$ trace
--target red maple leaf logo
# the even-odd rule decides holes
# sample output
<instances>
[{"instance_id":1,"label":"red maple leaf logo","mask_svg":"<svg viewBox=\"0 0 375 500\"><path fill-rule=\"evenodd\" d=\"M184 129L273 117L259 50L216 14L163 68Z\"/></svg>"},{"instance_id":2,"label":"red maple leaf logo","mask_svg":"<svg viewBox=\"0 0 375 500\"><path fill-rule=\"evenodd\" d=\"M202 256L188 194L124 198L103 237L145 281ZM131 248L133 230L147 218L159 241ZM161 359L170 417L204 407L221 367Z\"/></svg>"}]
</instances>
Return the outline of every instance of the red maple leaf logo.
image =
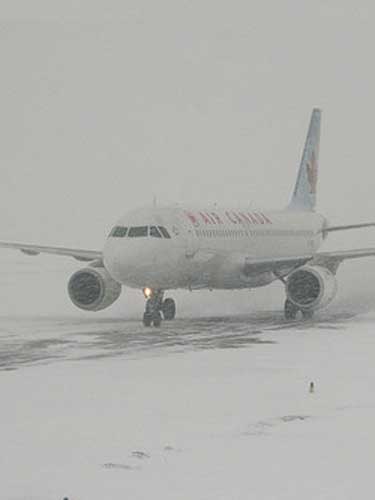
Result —
<instances>
[{"instance_id":1,"label":"red maple leaf logo","mask_svg":"<svg viewBox=\"0 0 375 500\"><path fill-rule=\"evenodd\" d=\"M315 153L313 152L310 160L307 165L307 174L308 180L310 187L310 193L315 195L316 191L318 175L318 165L316 160Z\"/></svg>"}]
</instances>

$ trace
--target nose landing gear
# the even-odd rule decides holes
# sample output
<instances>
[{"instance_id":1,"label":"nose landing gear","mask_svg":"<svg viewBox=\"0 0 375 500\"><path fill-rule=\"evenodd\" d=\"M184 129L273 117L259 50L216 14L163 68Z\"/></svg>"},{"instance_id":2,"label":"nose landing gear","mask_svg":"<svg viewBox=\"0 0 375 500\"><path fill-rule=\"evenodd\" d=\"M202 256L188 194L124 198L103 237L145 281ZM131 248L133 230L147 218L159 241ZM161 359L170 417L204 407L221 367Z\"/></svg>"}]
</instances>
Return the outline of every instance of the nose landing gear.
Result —
<instances>
[{"instance_id":1,"label":"nose landing gear","mask_svg":"<svg viewBox=\"0 0 375 500\"><path fill-rule=\"evenodd\" d=\"M161 312L163 313L163 316L166 321L174 319L176 314L176 307L175 302L172 298L167 298L163 301L164 294L164 290L153 290L148 288L144 288L143 292L146 299L146 304L145 311L143 317L143 322L144 326L148 327L152 324L156 327L160 327L162 319Z\"/></svg>"}]
</instances>

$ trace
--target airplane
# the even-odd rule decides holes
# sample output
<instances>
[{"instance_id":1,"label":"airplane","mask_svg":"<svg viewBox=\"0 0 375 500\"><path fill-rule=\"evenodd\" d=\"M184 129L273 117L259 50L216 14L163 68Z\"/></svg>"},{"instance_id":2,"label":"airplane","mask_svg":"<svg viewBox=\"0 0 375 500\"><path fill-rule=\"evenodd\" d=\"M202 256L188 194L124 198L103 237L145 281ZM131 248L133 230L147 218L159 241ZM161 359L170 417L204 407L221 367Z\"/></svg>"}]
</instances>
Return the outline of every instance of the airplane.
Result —
<instances>
[{"instance_id":1,"label":"airplane","mask_svg":"<svg viewBox=\"0 0 375 500\"><path fill-rule=\"evenodd\" d=\"M72 275L68 284L68 294L74 305L85 311L100 311L110 306L119 298L123 285L142 290L146 300L143 323L146 327L152 326L159 327L162 320L173 320L176 315L176 303L171 297L164 298L166 290L181 289L193 290L206 289L250 289L266 286L279 279L285 287L284 317L289 320L312 317L315 311L327 306L334 298L337 292L336 274L339 266L344 260L375 256L375 247L345 251L319 252L319 248L330 232L375 226L375 222L330 227L327 218L315 211L318 175L321 111L315 107L312 112L306 140L291 200L285 209L274 211L245 207L241 209L233 208L174 206L150 206L134 210L120 218L110 232L101 251L35 245L1 241L0 247L20 250L29 256L43 253L68 256L89 263Z\"/></svg>"}]
</instances>

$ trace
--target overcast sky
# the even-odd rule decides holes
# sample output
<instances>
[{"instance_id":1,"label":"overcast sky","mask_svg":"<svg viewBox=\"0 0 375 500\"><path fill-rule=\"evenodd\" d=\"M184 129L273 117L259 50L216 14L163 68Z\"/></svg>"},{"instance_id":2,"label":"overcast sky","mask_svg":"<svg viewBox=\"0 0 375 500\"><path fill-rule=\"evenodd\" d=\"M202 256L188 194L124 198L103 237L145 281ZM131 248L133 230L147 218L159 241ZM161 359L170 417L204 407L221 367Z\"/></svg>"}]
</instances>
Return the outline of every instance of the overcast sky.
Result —
<instances>
[{"instance_id":1,"label":"overcast sky","mask_svg":"<svg viewBox=\"0 0 375 500\"><path fill-rule=\"evenodd\" d=\"M375 77L373 50L375 41L373 2L317 1L165 1L23 1L1 1L0 44L0 152L1 180L0 185L1 239L86 247L100 249L106 234L117 218L131 207L151 203L154 195L161 204L170 202L240 204L277 207L285 206L292 191L312 106L323 108L318 209L341 222L375 219L373 132Z\"/></svg>"}]
</instances>

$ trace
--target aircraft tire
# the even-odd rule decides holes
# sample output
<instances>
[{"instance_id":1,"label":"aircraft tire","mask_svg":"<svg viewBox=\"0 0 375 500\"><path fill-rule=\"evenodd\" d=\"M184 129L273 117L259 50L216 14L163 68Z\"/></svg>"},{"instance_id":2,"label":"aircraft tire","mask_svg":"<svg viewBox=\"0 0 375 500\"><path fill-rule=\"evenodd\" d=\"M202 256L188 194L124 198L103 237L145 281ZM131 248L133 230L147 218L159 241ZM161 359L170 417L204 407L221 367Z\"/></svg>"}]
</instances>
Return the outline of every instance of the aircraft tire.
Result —
<instances>
[{"instance_id":1,"label":"aircraft tire","mask_svg":"<svg viewBox=\"0 0 375 500\"><path fill-rule=\"evenodd\" d=\"M286 299L284 307L284 316L286 320L295 320L298 312L298 308L288 299Z\"/></svg>"},{"instance_id":2,"label":"aircraft tire","mask_svg":"<svg viewBox=\"0 0 375 500\"><path fill-rule=\"evenodd\" d=\"M143 316L143 322L144 326L149 327L151 326L152 318L153 320L152 316L153 315L148 312L145 312Z\"/></svg>"},{"instance_id":3,"label":"aircraft tire","mask_svg":"<svg viewBox=\"0 0 375 500\"><path fill-rule=\"evenodd\" d=\"M152 320L154 327L160 327L162 319L161 315L159 311L155 312L154 313L152 316Z\"/></svg>"},{"instance_id":4,"label":"aircraft tire","mask_svg":"<svg viewBox=\"0 0 375 500\"><path fill-rule=\"evenodd\" d=\"M175 301L171 298L167 298L163 301L162 308L163 316L166 321L169 321L175 319L176 313L176 306Z\"/></svg>"},{"instance_id":5,"label":"aircraft tire","mask_svg":"<svg viewBox=\"0 0 375 500\"><path fill-rule=\"evenodd\" d=\"M314 313L314 311L312 310L302 310L302 312L303 318L307 320L307 319L311 319L313 317Z\"/></svg>"}]
</instances>

